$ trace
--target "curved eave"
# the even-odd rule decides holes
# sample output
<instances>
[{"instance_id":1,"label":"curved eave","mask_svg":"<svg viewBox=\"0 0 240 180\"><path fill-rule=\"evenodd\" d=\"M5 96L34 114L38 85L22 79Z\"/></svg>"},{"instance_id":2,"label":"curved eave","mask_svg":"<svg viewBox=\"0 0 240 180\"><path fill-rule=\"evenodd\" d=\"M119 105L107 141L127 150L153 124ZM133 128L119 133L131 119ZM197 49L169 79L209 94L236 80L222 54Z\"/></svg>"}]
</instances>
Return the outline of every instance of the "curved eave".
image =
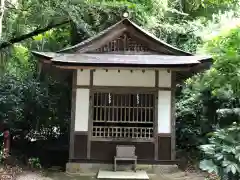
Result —
<instances>
[{"instance_id":1,"label":"curved eave","mask_svg":"<svg viewBox=\"0 0 240 180\"><path fill-rule=\"evenodd\" d=\"M112 67L130 67L153 68L160 68L183 67L199 67L203 67L210 62L211 62L211 58L207 57L199 56L182 56L160 55L125 55L103 54L75 54L63 53L43 52L39 52L33 51L33 54L41 60L45 60L43 62L51 63L51 64L59 66L77 66Z\"/></svg>"},{"instance_id":2,"label":"curved eave","mask_svg":"<svg viewBox=\"0 0 240 180\"><path fill-rule=\"evenodd\" d=\"M67 67L66 69L68 69L72 67L73 69L90 68L138 68L145 69L143 68L150 69L156 69L160 68L169 69L177 69L177 71L190 71L190 69L197 69L197 68L200 64L195 63L183 64L132 64L114 63L86 63L70 62L52 61L51 60L51 64L55 66L64 68Z\"/></svg>"},{"instance_id":3,"label":"curved eave","mask_svg":"<svg viewBox=\"0 0 240 180\"><path fill-rule=\"evenodd\" d=\"M34 55L39 58L43 58L49 60L53 58L54 57L61 55L62 54L60 54L53 52L45 52L31 51L33 55Z\"/></svg>"}]
</instances>

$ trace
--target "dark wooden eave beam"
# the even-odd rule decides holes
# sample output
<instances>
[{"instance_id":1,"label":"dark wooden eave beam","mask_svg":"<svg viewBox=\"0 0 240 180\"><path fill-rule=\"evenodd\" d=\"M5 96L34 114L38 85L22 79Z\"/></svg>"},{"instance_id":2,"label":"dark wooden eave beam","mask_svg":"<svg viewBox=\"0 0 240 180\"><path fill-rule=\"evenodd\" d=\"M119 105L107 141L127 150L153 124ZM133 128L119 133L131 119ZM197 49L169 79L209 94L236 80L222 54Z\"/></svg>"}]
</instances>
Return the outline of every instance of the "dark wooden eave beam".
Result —
<instances>
[{"instance_id":1,"label":"dark wooden eave beam","mask_svg":"<svg viewBox=\"0 0 240 180\"><path fill-rule=\"evenodd\" d=\"M167 70L165 69L172 71L191 71L189 70L193 67L139 67L135 66L134 68L134 66L130 67L124 67L114 66L108 67L102 66L104 67L94 66L80 66L82 65L76 66L71 66L63 65L65 66L52 64L52 66L62 69L89 69L87 70L102 69L117 70L121 69L126 70L138 69L147 70L158 70L156 69L160 70L162 69Z\"/></svg>"}]
</instances>

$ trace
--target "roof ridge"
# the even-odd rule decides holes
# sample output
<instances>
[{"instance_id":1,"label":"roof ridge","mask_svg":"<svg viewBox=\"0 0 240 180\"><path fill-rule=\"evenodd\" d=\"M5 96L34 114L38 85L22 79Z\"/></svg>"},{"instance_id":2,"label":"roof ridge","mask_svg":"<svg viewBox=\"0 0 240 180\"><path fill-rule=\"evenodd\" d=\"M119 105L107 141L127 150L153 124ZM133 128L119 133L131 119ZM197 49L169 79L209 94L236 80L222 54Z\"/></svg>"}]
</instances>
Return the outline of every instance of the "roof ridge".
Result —
<instances>
[{"instance_id":1,"label":"roof ridge","mask_svg":"<svg viewBox=\"0 0 240 180\"><path fill-rule=\"evenodd\" d=\"M57 52L57 53L61 52L65 52L66 51L75 49L89 42L90 42L95 39L100 37L106 33L110 30L122 23L124 21L125 21L126 18L122 19L121 21L119 21L111 26L102 31L91 37L90 37L79 43L78 43L75 45L62 49L58 51Z\"/></svg>"},{"instance_id":2,"label":"roof ridge","mask_svg":"<svg viewBox=\"0 0 240 180\"><path fill-rule=\"evenodd\" d=\"M80 48L86 44L91 42L99 38L114 28L118 26L123 23L124 24L126 25L126 22L133 26L135 28L139 31L143 33L147 36L151 38L151 39L167 48L169 48L173 51L180 53L182 55L186 55L190 56L194 54L182 50L169 44L165 42L159 38L157 37L153 34L144 29L132 21L127 18L125 18L121 20L109 27L95 35L75 45L62 49L58 51L57 52L57 53L66 52L72 50L76 50L74 49Z\"/></svg>"}]
</instances>

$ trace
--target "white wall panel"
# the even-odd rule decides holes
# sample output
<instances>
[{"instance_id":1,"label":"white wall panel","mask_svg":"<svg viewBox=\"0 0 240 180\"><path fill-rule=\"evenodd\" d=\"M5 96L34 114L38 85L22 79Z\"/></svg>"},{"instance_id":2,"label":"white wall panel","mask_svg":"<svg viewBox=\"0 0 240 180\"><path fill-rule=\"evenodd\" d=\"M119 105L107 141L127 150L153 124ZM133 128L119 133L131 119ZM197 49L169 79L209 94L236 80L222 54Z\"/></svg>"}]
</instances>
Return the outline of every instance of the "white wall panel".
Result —
<instances>
[{"instance_id":1,"label":"white wall panel","mask_svg":"<svg viewBox=\"0 0 240 180\"><path fill-rule=\"evenodd\" d=\"M132 86L150 87L154 87L155 85L155 71L153 70L146 70L143 74L142 70L133 70L132 72L129 70L120 70L120 72L117 71L119 70L108 70L107 72L104 70L97 70L94 72L93 81L93 85L98 86L129 86L134 87Z\"/></svg>"},{"instance_id":2,"label":"white wall panel","mask_svg":"<svg viewBox=\"0 0 240 180\"><path fill-rule=\"evenodd\" d=\"M171 91L159 91L158 94L158 133L171 133Z\"/></svg>"},{"instance_id":3,"label":"white wall panel","mask_svg":"<svg viewBox=\"0 0 240 180\"><path fill-rule=\"evenodd\" d=\"M167 72L167 70L159 70L159 87L171 87L171 72Z\"/></svg>"},{"instance_id":4,"label":"white wall panel","mask_svg":"<svg viewBox=\"0 0 240 180\"><path fill-rule=\"evenodd\" d=\"M75 122L75 131L88 131L88 125L89 107L89 89L77 89L76 94L76 105Z\"/></svg>"},{"instance_id":5,"label":"white wall panel","mask_svg":"<svg viewBox=\"0 0 240 180\"><path fill-rule=\"evenodd\" d=\"M84 71L78 70L77 73L77 85L89 85L90 83L90 70L82 70Z\"/></svg>"}]
</instances>

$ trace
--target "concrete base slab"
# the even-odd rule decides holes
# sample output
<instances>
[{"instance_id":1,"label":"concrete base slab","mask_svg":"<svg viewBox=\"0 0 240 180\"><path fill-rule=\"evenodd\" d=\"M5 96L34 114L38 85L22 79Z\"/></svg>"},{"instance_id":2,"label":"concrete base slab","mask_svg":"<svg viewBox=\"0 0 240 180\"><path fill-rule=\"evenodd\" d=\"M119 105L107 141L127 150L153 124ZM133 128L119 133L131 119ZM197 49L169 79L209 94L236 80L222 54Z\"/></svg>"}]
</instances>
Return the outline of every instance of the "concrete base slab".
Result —
<instances>
[{"instance_id":1,"label":"concrete base slab","mask_svg":"<svg viewBox=\"0 0 240 180\"><path fill-rule=\"evenodd\" d=\"M146 172L147 171L135 171L137 172L131 171L109 171L99 170L97 177L97 179L115 179L120 180L118 179L129 180L133 180L131 179L138 180L148 180L149 178Z\"/></svg>"},{"instance_id":2,"label":"concrete base slab","mask_svg":"<svg viewBox=\"0 0 240 180\"><path fill-rule=\"evenodd\" d=\"M151 180L203 180L206 178L201 174L190 174L183 172L179 170L177 165L156 165L138 164L137 167L137 171L144 171L148 176ZM66 168L67 174L76 176L77 177L82 176L78 179L82 179L82 177L89 177L94 179L91 180L96 180L96 174L97 176L99 171L109 171L114 173L113 170L113 165L111 164L107 164L87 163L75 163L71 162L67 164ZM119 171L116 172L126 171L123 173L127 173L132 172L130 167L123 165L122 164L121 169L119 165L118 168ZM121 179L113 178L111 179L114 180L119 180ZM123 179L127 180L128 178L124 177ZM105 178L103 178L98 178L102 180ZM106 178L106 179L110 179L112 178ZM88 180L90 179L85 179Z\"/></svg>"},{"instance_id":3,"label":"concrete base slab","mask_svg":"<svg viewBox=\"0 0 240 180\"><path fill-rule=\"evenodd\" d=\"M66 172L72 174L85 174L98 173L99 170L113 171L113 165L111 164L90 163L80 163L70 162L66 164ZM157 174L161 169L161 172L166 173L171 173L178 172L179 170L177 166L178 165L161 165L143 164L137 164L137 168L136 166L137 171L145 171L149 174ZM121 171L128 171L132 169L132 165L120 165L122 164L118 165L118 170Z\"/></svg>"}]
</instances>

